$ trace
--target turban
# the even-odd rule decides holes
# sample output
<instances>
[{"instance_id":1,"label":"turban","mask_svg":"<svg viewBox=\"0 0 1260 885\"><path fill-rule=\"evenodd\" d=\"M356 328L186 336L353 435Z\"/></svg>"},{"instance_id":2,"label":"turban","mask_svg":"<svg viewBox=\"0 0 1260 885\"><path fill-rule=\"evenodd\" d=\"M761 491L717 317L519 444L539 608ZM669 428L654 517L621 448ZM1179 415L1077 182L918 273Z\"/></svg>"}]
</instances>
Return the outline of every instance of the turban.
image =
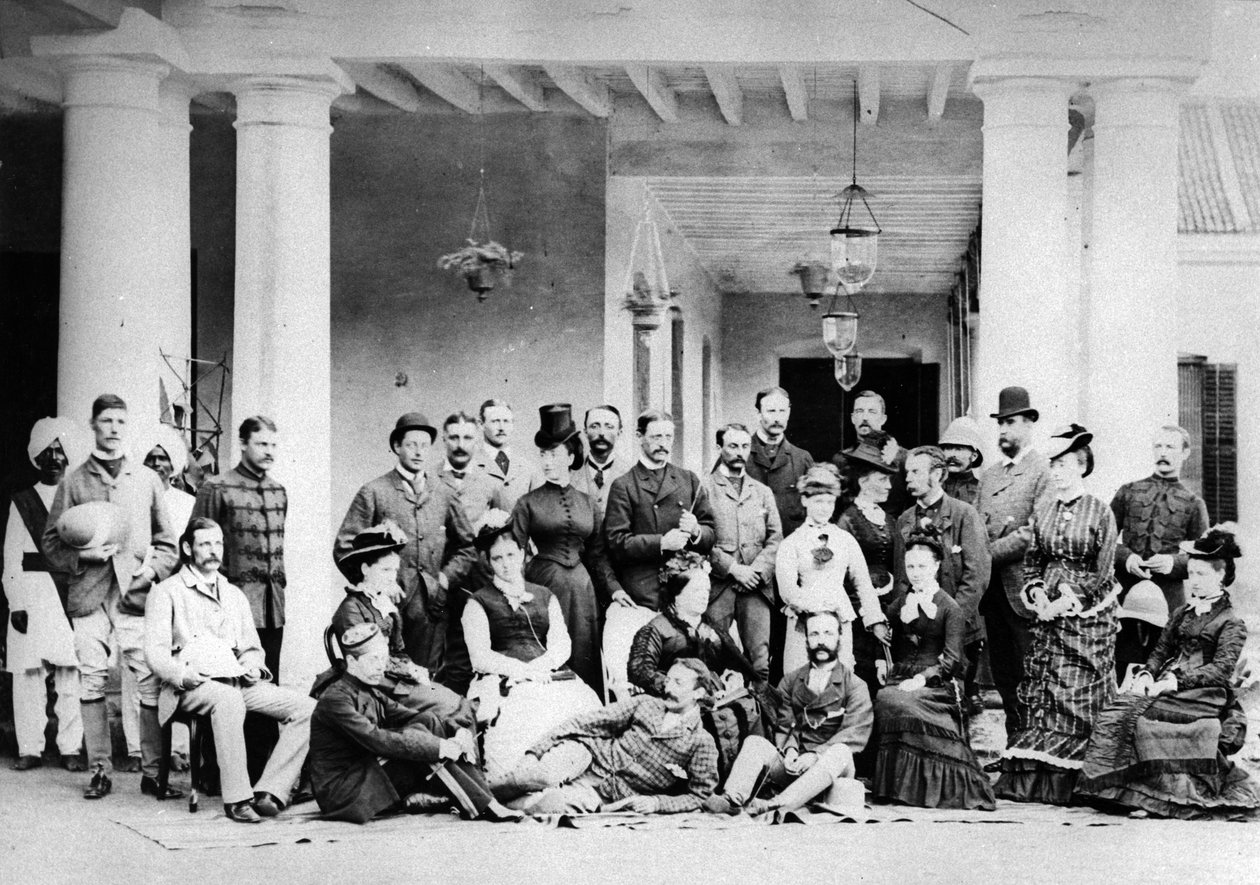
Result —
<instances>
[{"instance_id":1,"label":"turban","mask_svg":"<svg viewBox=\"0 0 1260 885\"><path fill-rule=\"evenodd\" d=\"M33 465L38 455L56 441L60 441L68 459L70 468L77 466L86 456L80 446L80 437L77 424L66 417L45 417L38 420L32 429L27 449L28 457Z\"/></svg>"}]
</instances>

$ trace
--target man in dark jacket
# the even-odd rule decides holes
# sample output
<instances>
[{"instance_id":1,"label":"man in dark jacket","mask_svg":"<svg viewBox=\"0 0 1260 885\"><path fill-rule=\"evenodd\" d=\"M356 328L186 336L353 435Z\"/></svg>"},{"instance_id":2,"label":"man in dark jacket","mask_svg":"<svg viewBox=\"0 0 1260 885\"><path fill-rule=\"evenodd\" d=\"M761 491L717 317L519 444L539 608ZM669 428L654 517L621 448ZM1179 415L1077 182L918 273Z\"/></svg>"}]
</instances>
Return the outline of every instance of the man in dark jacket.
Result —
<instances>
[{"instance_id":1,"label":"man in dark jacket","mask_svg":"<svg viewBox=\"0 0 1260 885\"><path fill-rule=\"evenodd\" d=\"M453 798L466 817L500 820L518 819L522 816L501 806L494 799L475 760L476 742L470 730L432 714L413 711L393 701L379 689L390 659L388 642L374 623L351 626L342 637L346 672L321 695L312 716L309 758L312 787L319 805L326 818L364 823L381 813L393 810L424 811L449 806Z\"/></svg>"},{"instance_id":2,"label":"man in dark jacket","mask_svg":"<svg viewBox=\"0 0 1260 885\"><path fill-rule=\"evenodd\" d=\"M790 400L786 391L779 387L771 387L758 392L755 401L760 425L753 436L746 471L749 477L769 487L773 494L778 509L783 537L789 535L804 522L805 513L795 484L814 463L813 455L788 441L785 434L791 412Z\"/></svg>"},{"instance_id":3,"label":"man in dark jacket","mask_svg":"<svg viewBox=\"0 0 1260 885\"><path fill-rule=\"evenodd\" d=\"M714 543L714 517L701 481L695 473L669 463L674 439L674 420L666 413L650 409L638 417L636 434L642 449L640 459L627 473L612 482L604 523L609 551L620 583L632 603L659 610L660 567L673 553L684 549L707 555Z\"/></svg>"}]
</instances>

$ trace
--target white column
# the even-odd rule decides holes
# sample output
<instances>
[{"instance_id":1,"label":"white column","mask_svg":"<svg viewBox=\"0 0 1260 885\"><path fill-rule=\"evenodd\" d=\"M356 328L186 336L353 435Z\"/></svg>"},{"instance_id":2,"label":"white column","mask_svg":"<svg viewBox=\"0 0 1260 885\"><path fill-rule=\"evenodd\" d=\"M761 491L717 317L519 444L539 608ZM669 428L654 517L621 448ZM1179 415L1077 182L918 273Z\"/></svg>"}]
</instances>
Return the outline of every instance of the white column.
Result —
<instances>
[{"instance_id":1,"label":"white column","mask_svg":"<svg viewBox=\"0 0 1260 885\"><path fill-rule=\"evenodd\" d=\"M320 667L322 630L335 603L332 563L330 368L330 105L342 87L325 79L253 75L237 83L237 201L232 413L235 423L257 413L272 418L278 425L280 444L275 476L288 490L289 506L286 524L287 620L284 672L286 682L305 685Z\"/></svg>"},{"instance_id":2,"label":"white column","mask_svg":"<svg viewBox=\"0 0 1260 885\"><path fill-rule=\"evenodd\" d=\"M58 411L86 422L92 400L102 392L114 392L128 401L134 421L142 423L157 419L158 383L162 363L157 349L170 319L163 280L154 269L154 258L167 250L165 181L153 162L162 154L159 133L159 83L169 70L166 64L114 56L65 56L60 62L64 77L64 163L59 346L58 351Z\"/></svg>"},{"instance_id":3,"label":"white column","mask_svg":"<svg viewBox=\"0 0 1260 885\"><path fill-rule=\"evenodd\" d=\"M1096 434L1097 475L1093 482L1094 490L1110 495L1120 483L1150 472L1150 432L1161 423L1176 423L1178 389L1176 336L1170 324L1176 320L1177 133L1180 86L1172 80L1122 79L1091 86L1095 104L1091 238L1089 257L1088 348L1090 359L1085 400L1088 425Z\"/></svg>"},{"instance_id":4,"label":"white column","mask_svg":"<svg viewBox=\"0 0 1260 885\"><path fill-rule=\"evenodd\" d=\"M154 174L161 182L162 204L158 212L165 232L161 250L153 256L153 271L163 292L163 322L157 344L183 379L189 380L186 359L192 356L192 302L190 211L190 101L196 90L192 85L169 76L159 87L159 149L154 159ZM163 361L161 377L171 398L179 396L178 378Z\"/></svg>"},{"instance_id":5,"label":"white column","mask_svg":"<svg viewBox=\"0 0 1260 885\"><path fill-rule=\"evenodd\" d=\"M1046 428L1071 418L1076 404L1076 388L1069 359L1070 322L1066 316L1067 206L1067 156L1068 100L1074 84L1060 80L1041 78L1007 78L982 81L972 87L984 102L984 137L980 313L982 319L977 349L974 413L983 423L996 408L999 390L1012 384L1027 388Z\"/></svg>"}]
</instances>

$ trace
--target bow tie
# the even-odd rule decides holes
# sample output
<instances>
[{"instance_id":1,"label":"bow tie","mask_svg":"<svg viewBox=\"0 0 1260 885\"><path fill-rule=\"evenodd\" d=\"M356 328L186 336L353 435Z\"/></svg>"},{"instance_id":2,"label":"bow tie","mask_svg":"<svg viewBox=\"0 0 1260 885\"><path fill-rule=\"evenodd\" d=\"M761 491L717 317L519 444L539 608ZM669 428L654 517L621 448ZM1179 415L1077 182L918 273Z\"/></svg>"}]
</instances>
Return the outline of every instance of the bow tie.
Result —
<instances>
[{"instance_id":1,"label":"bow tie","mask_svg":"<svg viewBox=\"0 0 1260 885\"><path fill-rule=\"evenodd\" d=\"M907 594L905 602L901 610L900 615L902 622L908 624L916 620L920 612L929 619L935 619L937 612L937 606L932 600L935 590L934 588L926 591L913 591Z\"/></svg>"},{"instance_id":2,"label":"bow tie","mask_svg":"<svg viewBox=\"0 0 1260 885\"><path fill-rule=\"evenodd\" d=\"M1206 598L1193 596L1187 597L1187 604L1196 616L1202 616L1208 613L1216 602L1224 593L1217 593L1216 595Z\"/></svg>"}]
</instances>

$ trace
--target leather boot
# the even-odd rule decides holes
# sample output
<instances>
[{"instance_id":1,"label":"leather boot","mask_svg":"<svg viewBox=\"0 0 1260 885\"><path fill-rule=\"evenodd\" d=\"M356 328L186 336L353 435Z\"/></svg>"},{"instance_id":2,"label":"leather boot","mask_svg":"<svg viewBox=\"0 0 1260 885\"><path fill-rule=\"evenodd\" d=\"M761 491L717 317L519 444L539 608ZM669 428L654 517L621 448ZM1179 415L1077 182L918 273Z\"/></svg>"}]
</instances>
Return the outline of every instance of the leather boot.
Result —
<instances>
[{"instance_id":1,"label":"leather boot","mask_svg":"<svg viewBox=\"0 0 1260 885\"><path fill-rule=\"evenodd\" d=\"M802 807L831 787L834 779L831 774L820 765L815 765L796 779L772 801L772 805L785 811L791 811Z\"/></svg>"},{"instance_id":2,"label":"leather boot","mask_svg":"<svg viewBox=\"0 0 1260 885\"><path fill-rule=\"evenodd\" d=\"M527 757L510 772L489 785L495 799L501 802L508 802L525 795L543 790L553 785L540 762L532 757Z\"/></svg>"}]
</instances>

